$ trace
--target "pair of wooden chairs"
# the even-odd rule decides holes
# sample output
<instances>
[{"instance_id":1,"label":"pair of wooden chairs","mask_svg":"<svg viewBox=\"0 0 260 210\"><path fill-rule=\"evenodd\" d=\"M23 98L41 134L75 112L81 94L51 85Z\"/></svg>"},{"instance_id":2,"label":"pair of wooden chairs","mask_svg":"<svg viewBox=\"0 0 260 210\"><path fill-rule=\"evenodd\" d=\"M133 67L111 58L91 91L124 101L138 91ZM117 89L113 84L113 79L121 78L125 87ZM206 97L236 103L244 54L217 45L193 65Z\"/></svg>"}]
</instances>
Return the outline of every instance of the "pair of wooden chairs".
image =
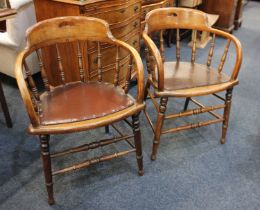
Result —
<instances>
[{"instance_id":1,"label":"pair of wooden chairs","mask_svg":"<svg viewBox=\"0 0 260 210\"><path fill-rule=\"evenodd\" d=\"M92 164L118 157L132 152L136 153L139 175L143 175L143 171L141 137L138 118L141 111L145 108L144 99L149 95L158 113L156 126L153 126L147 112L146 114L155 134L152 157L153 161L156 156L161 134L207 125L218 122L223 122L222 144L225 139L231 102L232 87L238 83L237 78L242 56L239 41L233 36L207 26L207 17L204 13L193 10L170 8L156 10L149 13L146 18L146 28L142 35L147 46L146 53L148 72L148 79L145 87L142 61L137 51L127 44L113 37L106 22L95 18L79 17L64 17L47 20L37 24L27 32L27 48L19 55L16 66L16 76L19 88L31 122L27 132L39 136L47 191L50 204L54 204L52 176L86 167ZM214 47L215 34L211 46L207 65L195 64L196 45L195 39L193 43L191 62L181 62L179 36L177 36L177 62L164 62L164 56L163 31L170 28L186 28L194 30L205 30L228 39L228 43L223 56L218 71L210 68ZM83 131L105 126L107 132L109 124L120 134L113 138L104 139L100 141L89 143L58 153L50 154L49 145L50 135ZM53 171L51 165L51 158L58 157L102 147L123 140L127 141L131 147L131 149L85 161L63 169ZM207 112L218 118L209 122L194 124L164 131L162 129L164 119L169 119ZM63 69L64 62L60 55L60 51L65 43L71 43L72 49L76 50L78 62L75 66L78 70L78 81L71 82L66 80L66 74ZM102 61L102 48L106 45L115 45L115 59L113 84L103 80ZM61 84L55 87L48 83L51 75L47 75L44 65L44 49L51 46L56 53L53 63L57 61ZM185 97L189 101L197 103L201 108L187 111L177 114L165 116L167 101L169 97ZM205 107L190 97L217 93L227 89L227 93L224 105ZM91 47L97 51L97 76L95 81L88 81L85 68L88 68L86 52ZM235 66L231 77L224 75L222 70L229 46L232 41L235 45L237 57ZM26 64L26 59L33 53L37 54L42 77L42 84L36 84ZM137 95L135 99L128 94L132 69L136 70L137 86ZM113 123L122 120L132 127L133 135L124 135ZM127 51L129 68L126 74L120 74L120 58L122 51ZM149 37L151 33L160 30L160 51ZM221 108L225 109L223 118L212 111ZM129 139L134 136L134 145ZM156 103L156 98L160 98L160 104ZM150 87L154 87L154 93L151 92ZM132 116L132 123L127 119Z\"/></svg>"}]
</instances>

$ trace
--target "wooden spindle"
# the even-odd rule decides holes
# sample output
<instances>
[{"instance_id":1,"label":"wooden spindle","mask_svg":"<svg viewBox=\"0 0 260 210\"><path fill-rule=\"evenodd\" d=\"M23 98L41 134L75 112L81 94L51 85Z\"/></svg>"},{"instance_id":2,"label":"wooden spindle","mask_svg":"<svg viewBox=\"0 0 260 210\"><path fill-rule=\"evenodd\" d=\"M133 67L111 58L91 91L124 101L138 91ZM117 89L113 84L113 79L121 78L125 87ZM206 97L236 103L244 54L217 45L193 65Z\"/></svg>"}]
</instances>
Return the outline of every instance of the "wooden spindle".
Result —
<instances>
[{"instance_id":1,"label":"wooden spindle","mask_svg":"<svg viewBox=\"0 0 260 210\"><path fill-rule=\"evenodd\" d=\"M214 34L213 34L210 46L210 50L208 56L207 66L210 67L211 66L212 58L214 53L215 43L215 39L216 35Z\"/></svg>"},{"instance_id":2,"label":"wooden spindle","mask_svg":"<svg viewBox=\"0 0 260 210\"><path fill-rule=\"evenodd\" d=\"M164 43L163 34L163 30L161 30L160 33L160 51L163 63L164 61L165 63L165 57L164 52L165 54Z\"/></svg>"},{"instance_id":3,"label":"wooden spindle","mask_svg":"<svg viewBox=\"0 0 260 210\"><path fill-rule=\"evenodd\" d=\"M40 100L39 93L33 78L32 77L31 73L28 66L26 62L24 60L24 66L25 72L27 79L29 87L31 90L35 99L38 101Z\"/></svg>"},{"instance_id":4,"label":"wooden spindle","mask_svg":"<svg viewBox=\"0 0 260 210\"><path fill-rule=\"evenodd\" d=\"M42 56L40 51L38 50L36 50L36 53L39 61L40 71L41 69L41 74L45 89L48 91L50 91L50 87L46 72L42 59Z\"/></svg>"},{"instance_id":5,"label":"wooden spindle","mask_svg":"<svg viewBox=\"0 0 260 210\"><path fill-rule=\"evenodd\" d=\"M180 28L176 29L176 59L178 63L180 60L180 29L178 29Z\"/></svg>"},{"instance_id":6,"label":"wooden spindle","mask_svg":"<svg viewBox=\"0 0 260 210\"><path fill-rule=\"evenodd\" d=\"M150 74L151 74L150 68L149 57L149 51L148 47L145 47L145 53L146 67L149 75Z\"/></svg>"},{"instance_id":7,"label":"wooden spindle","mask_svg":"<svg viewBox=\"0 0 260 210\"><path fill-rule=\"evenodd\" d=\"M78 63L79 67L80 79L83 83L85 79L84 75L84 71L85 71L83 67L83 62L81 49L80 44L80 43L78 40L77 45L77 51Z\"/></svg>"},{"instance_id":8,"label":"wooden spindle","mask_svg":"<svg viewBox=\"0 0 260 210\"><path fill-rule=\"evenodd\" d=\"M100 42L97 42L98 54L98 81L101 82L102 80L102 73L101 58L102 58L101 49Z\"/></svg>"},{"instance_id":9,"label":"wooden spindle","mask_svg":"<svg viewBox=\"0 0 260 210\"><path fill-rule=\"evenodd\" d=\"M194 63L195 63L196 55L196 46L197 34L197 30L193 30L192 33L192 49L191 62Z\"/></svg>"},{"instance_id":10,"label":"wooden spindle","mask_svg":"<svg viewBox=\"0 0 260 210\"><path fill-rule=\"evenodd\" d=\"M86 54L84 55L85 61L86 70L84 71L86 72L85 77L88 77L84 79L87 80L89 80L91 76L90 74L90 70L89 65L90 67L89 60L89 54L88 52L89 48L88 50L89 42L87 41L85 41L84 51Z\"/></svg>"},{"instance_id":11,"label":"wooden spindle","mask_svg":"<svg viewBox=\"0 0 260 210\"><path fill-rule=\"evenodd\" d=\"M229 48L230 44L231 44L231 40L229 39L224 51L223 55L222 56L221 61L218 68L218 72L222 72L225 62Z\"/></svg>"},{"instance_id":12,"label":"wooden spindle","mask_svg":"<svg viewBox=\"0 0 260 210\"><path fill-rule=\"evenodd\" d=\"M58 67L60 74L62 84L65 84L65 74L63 68L62 61L59 48L58 45L58 44L55 45L57 54Z\"/></svg>"},{"instance_id":13,"label":"wooden spindle","mask_svg":"<svg viewBox=\"0 0 260 210\"><path fill-rule=\"evenodd\" d=\"M128 69L126 76L126 78L124 90L126 94L129 92L129 89L131 77L133 64L133 60L132 55L130 55Z\"/></svg>"},{"instance_id":14,"label":"wooden spindle","mask_svg":"<svg viewBox=\"0 0 260 210\"><path fill-rule=\"evenodd\" d=\"M118 45L116 48L116 66L114 78L114 85L117 86L118 86L119 82L120 65L120 48Z\"/></svg>"}]
</instances>

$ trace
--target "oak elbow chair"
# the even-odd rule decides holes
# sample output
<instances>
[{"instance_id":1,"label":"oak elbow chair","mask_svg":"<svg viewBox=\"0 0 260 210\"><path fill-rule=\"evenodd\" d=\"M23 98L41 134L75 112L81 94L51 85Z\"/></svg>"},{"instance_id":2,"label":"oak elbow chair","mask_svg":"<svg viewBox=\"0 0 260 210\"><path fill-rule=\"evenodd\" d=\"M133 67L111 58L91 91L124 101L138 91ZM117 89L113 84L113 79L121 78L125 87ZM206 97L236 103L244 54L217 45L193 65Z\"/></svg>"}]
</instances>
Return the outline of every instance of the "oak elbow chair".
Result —
<instances>
[{"instance_id":1,"label":"oak elbow chair","mask_svg":"<svg viewBox=\"0 0 260 210\"><path fill-rule=\"evenodd\" d=\"M141 144L141 136L139 126L139 114L144 108L143 98L144 90L144 78L142 62L137 51L127 44L114 38L111 33L108 24L104 21L96 18L80 17L60 17L41 22L30 28L27 32L27 48L19 54L16 65L16 77L23 101L27 110L31 123L28 128L28 132L33 135L38 135L40 139L41 153L49 204L54 204L52 177L56 175L87 167L95 163L104 161L127 154L131 152L135 152L137 161L139 175L143 175L142 149ZM65 151L52 154L49 148L50 135L78 132L93 129L110 125L117 130L114 123L122 120L133 128L133 134L125 135L119 131L116 137L84 144ZM131 146L131 149L118 152L112 154L94 158L62 169L52 170L51 159L74 153L86 151L118 142L124 140ZM44 49L51 46L56 52L56 57L53 57L52 62L57 62L58 66L57 72L60 76L60 84L57 86L53 86L49 83L50 75L46 75L46 70L44 64ZM72 50L71 56L76 55L78 61L74 66L78 70L77 81L66 81L66 74L71 72L63 72L63 66L67 64L60 54L61 50ZM102 77L103 73L103 49L109 45L115 46L113 52L109 56L114 58L116 61L112 67L114 72L114 77L111 82L104 81ZM36 53L39 60L39 64L44 88L41 90L33 78L26 62L26 60L32 53ZM94 69L88 69L88 54L89 50L95 51L98 59L96 72L96 77L90 81L88 74ZM130 77L133 65L135 65L137 80L137 96L134 98L128 94ZM120 72L122 55L128 62L128 72ZM64 43L71 44L68 48L64 47ZM134 144L129 140L134 136ZM126 118L132 117L132 123Z\"/></svg>"},{"instance_id":2,"label":"oak elbow chair","mask_svg":"<svg viewBox=\"0 0 260 210\"><path fill-rule=\"evenodd\" d=\"M222 130L222 134L220 142L224 145L226 137L230 112L233 87L238 84L238 75L242 60L242 50L239 40L232 35L216 29L211 28L208 24L208 19L206 14L198 10L179 8L165 8L152 11L146 16L146 24L143 36L146 46L146 56L148 75L148 80L145 87L145 99L149 97L152 101L158 114L156 124L154 125L148 112L145 109L145 115L154 133L153 145L151 159L155 161L160 141L161 135L175 132L183 130L196 128L216 123L223 123ZM212 36L210 47L205 60L205 64L196 63L196 39L192 40L191 55L186 62L181 60L180 29L191 29L195 35L199 31L209 32ZM163 129L164 121L193 115L201 114L208 113L215 118L212 120L188 124L172 128ZM170 61L165 61L164 52L164 48L163 31L167 29L176 29L176 60ZM166 114L168 98L186 98L184 109L182 112L173 114ZM226 41L226 46L224 47L223 54L218 58L219 63L216 69L212 67L212 62L214 55L215 42L217 35ZM228 55L228 50L232 43L235 53L231 56L235 57L231 77L223 73L224 65ZM192 97L199 96L204 96L207 95L212 95L224 102L224 104L210 106L206 106ZM153 32L159 32L161 37L157 47L150 37ZM187 110L190 100L199 108ZM225 99L216 93L226 91ZM224 109L223 116L214 111ZM160 99L159 105L156 98ZM153 93L150 88L153 88Z\"/></svg>"}]
</instances>

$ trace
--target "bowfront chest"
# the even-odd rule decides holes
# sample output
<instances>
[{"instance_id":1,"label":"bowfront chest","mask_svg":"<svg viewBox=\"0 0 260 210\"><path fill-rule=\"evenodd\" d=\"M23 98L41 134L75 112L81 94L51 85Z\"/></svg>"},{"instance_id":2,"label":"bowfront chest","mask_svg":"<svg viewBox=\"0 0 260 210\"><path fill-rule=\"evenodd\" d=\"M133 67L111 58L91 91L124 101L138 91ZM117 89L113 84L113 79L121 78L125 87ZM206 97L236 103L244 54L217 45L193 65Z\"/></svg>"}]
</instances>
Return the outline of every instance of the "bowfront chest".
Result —
<instances>
[{"instance_id":1,"label":"bowfront chest","mask_svg":"<svg viewBox=\"0 0 260 210\"><path fill-rule=\"evenodd\" d=\"M147 13L155 9L167 7L171 7L174 6L174 0L142 0L142 4L141 21L141 28L143 31L145 23L144 20L145 22L145 17Z\"/></svg>"}]
</instances>

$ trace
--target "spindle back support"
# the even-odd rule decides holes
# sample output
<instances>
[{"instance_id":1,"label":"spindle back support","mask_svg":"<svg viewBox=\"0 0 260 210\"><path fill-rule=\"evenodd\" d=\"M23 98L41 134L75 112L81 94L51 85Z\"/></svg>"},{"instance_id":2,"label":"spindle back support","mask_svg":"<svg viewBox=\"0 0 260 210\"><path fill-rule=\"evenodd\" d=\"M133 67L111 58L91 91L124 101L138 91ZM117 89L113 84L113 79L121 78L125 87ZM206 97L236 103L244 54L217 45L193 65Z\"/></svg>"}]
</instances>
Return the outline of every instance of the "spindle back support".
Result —
<instances>
[{"instance_id":1,"label":"spindle back support","mask_svg":"<svg viewBox=\"0 0 260 210\"><path fill-rule=\"evenodd\" d=\"M142 62L136 50L127 44L116 39L112 35L110 31L109 26L106 22L96 18L78 17L62 17L43 21L30 28L27 32L27 48L22 52L18 58L16 66L16 75L19 87L23 89L29 88L21 94L25 94L24 99L30 98L32 102L26 103L27 109L33 124L36 125L39 123L38 117L41 113L40 100L40 92L51 91L53 87L49 82L51 75L47 75L44 63L43 50L47 47L52 47L56 56L51 62L56 62L58 69L53 69L53 75L58 74L60 79L60 87L70 83L66 78L68 73L71 74L77 72L76 79L82 82L93 81L114 83L114 85L124 89L125 93L128 93L131 76L132 66L136 66L137 77L139 81L137 86L138 92L136 101L142 103L143 97L143 85L144 81L142 69ZM37 54L44 90L38 90L39 85L34 80L31 74L31 69L28 68L26 61L33 53ZM77 62L74 67L79 71L64 72L64 66L67 62L61 55L61 51L65 50L68 54L72 48L76 48L76 54L71 54L71 56L77 56ZM88 61L93 58L89 56L89 52L93 52L97 56L95 61L96 63L97 71L88 70L89 74L85 75L85 68L88 68ZM115 64L104 64L102 50L111 47L111 52L110 56L114 58ZM107 73L103 69L103 64L114 70L114 76L108 80L104 81L102 76ZM128 71L124 72L120 70L123 65L128 65ZM68 42L70 47L65 47L64 43L68 46ZM104 56L108 56L107 52Z\"/></svg>"},{"instance_id":2,"label":"spindle back support","mask_svg":"<svg viewBox=\"0 0 260 210\"><path fill-rule=\"evenodd\" d=\"M151 63L147 65L149 69L148 71L151 75L156 74L153 78L154 82L158 84L159 91L163 91L164 86L163 82L164 78L163 64L165 60L164 51L164 44L162 36L164 30L169 29L176 29L176 55L175 55L177 63L182 60L181 52L180 33L180 29L187 29L192 30L193 36L191 44L191 53L190 62L194 64L196 61L197 54L196 39L198 32L204 31L208 32L212 35L212 39L210 45L208 55L203 64L207 64L208 67L210 67L214 56L215 44L216 37L220 37L226 39L227 44L224 48L222 56L219 58L218 72L222 72L228 53L231 44L235 46L236 56L235 60L235 64L232 71L231 79L234 80L237 78L241 64L242 59L242 54L240 42L234 36L230 34L210 27L208 23L208 18L206 13L197 10L184 8L163 8L154 10L147 14L146 19L146 24L145 29L143 33L143 37L146 44L146 53L149 54L149 60L146 59L146 61ZM159 48L155 45L151 38L151 34L156 32L160 32L160 37ZM151 65L154 61L155 65Z\"/></svg>"}]
</instances>

